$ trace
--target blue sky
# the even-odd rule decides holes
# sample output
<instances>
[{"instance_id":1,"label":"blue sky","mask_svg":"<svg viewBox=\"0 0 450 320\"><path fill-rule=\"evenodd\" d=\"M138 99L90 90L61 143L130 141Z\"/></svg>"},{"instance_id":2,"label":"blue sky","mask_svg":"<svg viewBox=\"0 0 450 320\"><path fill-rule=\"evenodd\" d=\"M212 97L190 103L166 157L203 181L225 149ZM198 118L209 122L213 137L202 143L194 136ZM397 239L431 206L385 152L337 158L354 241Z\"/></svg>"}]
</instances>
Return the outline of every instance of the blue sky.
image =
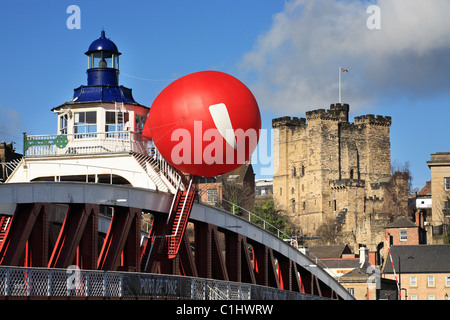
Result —
<instances>
[{"instance_id":1,"label":"blue sky","mask_svg":"<svg viewBox=\"0 0 450 320\"><path fill-rule=\"evenodd\" d=\"M270 0L217 0L81 1L19 0L0 3L0 15L2 76L0 80L0 110L4 116L0 119L0 140L17 142L17 150L21 150L22 131L31 134L52 134L56 132L56 116L49 110L71 99L74 88L86 83L86 52L90 43L99 37L102 28L106 29L106 36L115 42L122 53L120 64L120 84L133 89L133 95L139 103L150 106L155 98L170 82L183 75L202 70L219 70L237 77L252 90L260 106L264 128L270 129L272 117L287 116L305 117L305 111L327 107L338 100L338 66L346 68L351 72L342 75L342 101L350 104L350 118L363 114L387 115L392 117L391 136L391 161L409 162L413 177L413 187L421 188L430 177L426 163L431 153L450 151L448 127L450 96L448 88L450 77L450 0L408 1L385 0L371 1L300 0L292 1ZM67 29L66 22L70 15L66 11L69 5L77 5L81 10L81 29ZM380 29L368 29L366 22L371 15L365 11L373 3L380 8ZM257 178L265 177L257 170Z\"/></svg>"}]
</instances>

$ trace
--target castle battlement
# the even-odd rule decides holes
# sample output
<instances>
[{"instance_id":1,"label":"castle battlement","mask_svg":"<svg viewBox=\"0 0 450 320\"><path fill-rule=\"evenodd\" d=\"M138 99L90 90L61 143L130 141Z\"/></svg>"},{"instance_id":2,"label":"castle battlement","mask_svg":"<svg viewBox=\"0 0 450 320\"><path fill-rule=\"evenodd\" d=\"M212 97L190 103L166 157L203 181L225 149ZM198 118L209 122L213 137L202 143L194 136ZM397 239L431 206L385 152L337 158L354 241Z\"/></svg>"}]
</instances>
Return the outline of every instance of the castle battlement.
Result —
<instances>
[{"instance_id":1,"label":"castle battlement","mask_svg":"<svg viewBox=\"0 0 450 320\"><path fill-rule=\"evenodd\" d=\"M391 117L389 116L384 116L378 115L376 116L372 114L367 114L369 115L365 115L359 116L354 118L354 122L356 125L361 124L365 124L383 126L390 126L391 124Z\"/></svg>"},{"instance_id":2,"label":"castle battlement","mask_svg":"<svg viewBox=\"0 0 450 320\"><path fill-rule=\"evenodd\" d=\"M331 104L329 110L321 109L314 110L306 112L306 117L307 121L317 119L324 120L328 120L344 122L348 122L349 104L343 104L337 103L335 104Z\"/></svg>"},{"instance_id":3,"label":"castle battlement","mask_svg":"<svg viewBox=\"0 0 450 320\"><path fill-rule=\"evenodd\" d=\"M286 117L283 117L272 119L272 127L274 128L286 126L287 127L306 127L306 120L305 118L301 118L285 116Z\"/></svg>"}]
</instances>

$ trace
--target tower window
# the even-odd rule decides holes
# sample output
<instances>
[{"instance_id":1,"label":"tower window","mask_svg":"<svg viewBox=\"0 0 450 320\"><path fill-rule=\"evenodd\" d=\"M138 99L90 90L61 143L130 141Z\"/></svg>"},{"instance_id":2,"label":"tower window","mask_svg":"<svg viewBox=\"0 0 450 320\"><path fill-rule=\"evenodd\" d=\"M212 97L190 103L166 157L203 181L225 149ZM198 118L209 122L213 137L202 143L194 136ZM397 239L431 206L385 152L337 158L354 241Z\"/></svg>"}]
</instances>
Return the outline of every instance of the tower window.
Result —
<instances>
[{"instance_id":1,"label":"tower window","mask_svg":"<svg viewBox=\"0 0 450 320\"><path fill-rule=\"evenodd\" d=\"M60 116L60 130L59 128L60 134L67 134L68 132L68 115L66 114Z\"/></svg>"},{"instance_id":2,"label":"tower window","mask_svg":"<svg viewBox=\"0 0 450 320\"><path fill-rule=\"evenodd\" d=\"M296 211L296 204L295 199L293 199L291 200L292 204L292 212L295 213Z\"/></svg>"},{"instance_id":3,"label":"tower window","mask_svg":"<svg viewBox=\"0 0 450 320\"><path fill-rule=\"evenodd\" d=\"M74 117L74 133L82 134L85 133L93 133L97 132L96 113L96 111L90 111L86 112L75 112ZM74 137L77 138L82 138L93 137L93 135L78 135Z\"/></svg>"},{"instance_id":4,"label":"tower window","mask_svg":"<svg viewBox=\"0 0 450 320\"><path fill-rule=\"evenodd\" d=\"M141 134L142 134L144 127L146 119L145 117L138 115L136 115L135 118L136 124L135 128L136 133Z\"/></svg>"},{"instance_id":5,"label":"tower window","mask_svg":"<svg viewBox=\"0 0 450 320\"><path fill-rule=\"evenodd\" d=\"M127 112L121 113L123 112L106 111L106 115L105 130L107 132L121 131L125 131L125 125L129 118L129 114Z\"/></svg>"}]
</instances>

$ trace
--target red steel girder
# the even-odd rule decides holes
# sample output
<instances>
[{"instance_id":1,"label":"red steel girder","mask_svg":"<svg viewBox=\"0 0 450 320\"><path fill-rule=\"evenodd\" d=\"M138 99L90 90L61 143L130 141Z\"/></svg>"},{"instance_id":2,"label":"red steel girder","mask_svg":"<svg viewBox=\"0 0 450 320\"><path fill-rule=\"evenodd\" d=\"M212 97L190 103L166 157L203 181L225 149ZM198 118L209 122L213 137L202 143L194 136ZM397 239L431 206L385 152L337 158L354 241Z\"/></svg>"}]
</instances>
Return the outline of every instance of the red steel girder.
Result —
<instances>
[{"instance_id":1,"label":"red steel girder","mask_svg":"<svg viewBox=\"0 0 450 320\"><path fill-rule=\"evenodd\" d=\"M57 240L48 263L48 268L66 268L74 263L82 269L96 269L97 256L98 230L98 218L99 206L90 204L70 204Z\"/></svg>"},{"instance_id":2,"label":"red steel girder","mask_svg":"<svg viewBox=\"0 0 450 320\"><path fill-rule=\"evenodd\" d=\"M49 222L49 208L48 204L40 203L28 203L17 205L9 230L0 249L0 265L20 266L23 265L29 267L42 267L46 266L48 258Z\"/></svg>"},{"instance_id":3,"label":"red steel girder","mask_svg":"<svg viewBox=\"0 0 450 320\"><path fill-rule=\"evenodd\" d=\"M97 269L102 270L115 271L119 269L130 271L140 272L140 232L141 210L135 208L115 207L114 214L112 219L99 256L97 264Z\"/></svg>"}]
</instances>

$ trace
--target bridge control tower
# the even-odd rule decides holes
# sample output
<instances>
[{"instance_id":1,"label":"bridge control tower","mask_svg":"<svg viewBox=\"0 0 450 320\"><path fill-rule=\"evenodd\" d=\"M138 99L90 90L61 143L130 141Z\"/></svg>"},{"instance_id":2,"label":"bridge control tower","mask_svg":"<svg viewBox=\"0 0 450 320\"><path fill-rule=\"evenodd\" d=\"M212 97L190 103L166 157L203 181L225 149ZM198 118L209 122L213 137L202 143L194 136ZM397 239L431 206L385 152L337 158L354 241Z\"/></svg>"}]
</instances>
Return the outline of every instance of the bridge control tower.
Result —
<instances>
[{"instance_id":1,"label":"bridge control tower","mask_svg":"<svg viewBox=\"0 0 450 320\"><path fill-rule=\"evenodd\" d=\"M24 135L24 158L5 182L57 181L73 181L118 184L174 193L182 177L177 171L168 165L153 146L151 139L141 135L150 108L136 102L133 97L132 90L119 84L119 59L120 53L115 43L106 37L104 30L100 37L92 42L86 52L87 58L87 85L82 85L75 89L71 100L51 109L57 116L57 134L41 135Z\"/></svg>"}]
</instances>

